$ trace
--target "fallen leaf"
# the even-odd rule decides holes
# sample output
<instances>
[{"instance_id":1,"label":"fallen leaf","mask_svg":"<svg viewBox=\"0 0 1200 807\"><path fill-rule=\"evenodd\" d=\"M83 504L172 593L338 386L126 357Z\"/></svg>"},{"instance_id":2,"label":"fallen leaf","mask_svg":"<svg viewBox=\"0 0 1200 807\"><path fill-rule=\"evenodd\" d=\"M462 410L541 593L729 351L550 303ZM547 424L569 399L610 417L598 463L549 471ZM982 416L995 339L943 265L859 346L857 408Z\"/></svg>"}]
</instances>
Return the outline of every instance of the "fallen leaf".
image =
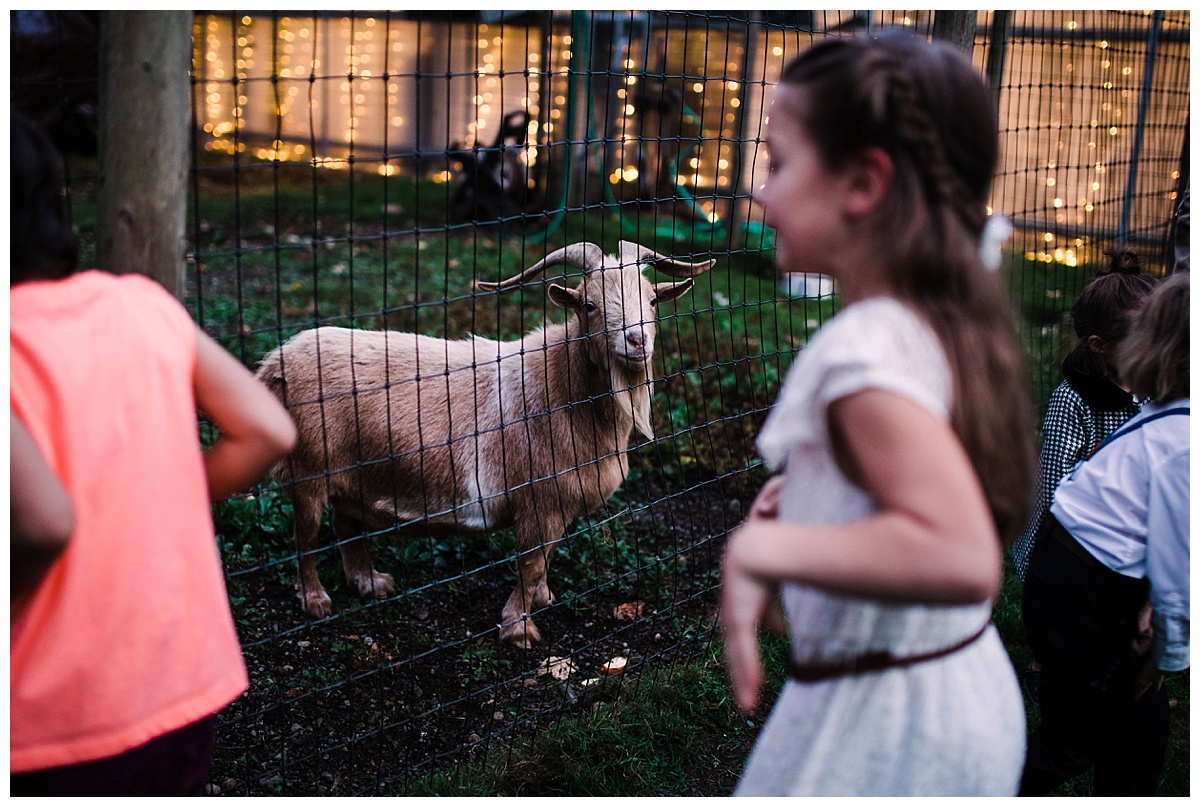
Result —
<instances>
[{"instance_id":1,"label":"fallen leaf","mask_svg":"<svg viewBox=\"0 0 1200 807\"><path fill-rule=\"evenodd\" d=\"M641 617L646 609L646 602L639 600L621 604L614 609L614 616L619 621L635 620Z\"/></svg>"},{"instance_id":2,"label":"fallen leaf","mask_svg":"<svg viewBox=\"0 0 1200 807\"><path fill-rule=\"evenodd\" d=\"M576 672L578 668L569 658L557 657L549 657L540 664L538 671L538 676L549 674L557 680L566 680L572 672Z\"/></svg>"},{"instance_id":3,"label":"fallen leaf","mask_svg":"<svg viewBox=\"0 0 1200 807\"><path fill-rule=\"evenodd\" d=\"M611 659L601 667L601 672L607 675L610 675L621 672L626 666L629 661L624 657L618 656Z\"/></svg>"}]
</instances>

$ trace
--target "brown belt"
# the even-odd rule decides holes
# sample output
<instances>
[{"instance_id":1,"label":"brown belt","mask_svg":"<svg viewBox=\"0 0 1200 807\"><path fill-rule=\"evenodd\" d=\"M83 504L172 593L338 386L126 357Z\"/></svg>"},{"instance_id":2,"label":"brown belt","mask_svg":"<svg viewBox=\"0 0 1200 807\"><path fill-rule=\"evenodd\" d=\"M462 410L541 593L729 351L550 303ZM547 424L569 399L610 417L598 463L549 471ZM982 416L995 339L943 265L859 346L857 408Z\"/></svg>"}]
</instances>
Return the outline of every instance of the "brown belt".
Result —
<instances>
[{"instance_id":1,"label":"brown belt","mask_svg":"<svg viewBox=\"0 0 1200 807\"><path fill-rule=\"evenodd\" d=\"M887 651L876 651L842 661L801 663L792 660L788 661L788 671L792 679L806 683L816 682L834 678L914 665L946 656L965 648L983 635L991 623L989 619L978 631L967 638L950 646L929 652L910 656L896 656Z\"/></svg>"}]
</instances>

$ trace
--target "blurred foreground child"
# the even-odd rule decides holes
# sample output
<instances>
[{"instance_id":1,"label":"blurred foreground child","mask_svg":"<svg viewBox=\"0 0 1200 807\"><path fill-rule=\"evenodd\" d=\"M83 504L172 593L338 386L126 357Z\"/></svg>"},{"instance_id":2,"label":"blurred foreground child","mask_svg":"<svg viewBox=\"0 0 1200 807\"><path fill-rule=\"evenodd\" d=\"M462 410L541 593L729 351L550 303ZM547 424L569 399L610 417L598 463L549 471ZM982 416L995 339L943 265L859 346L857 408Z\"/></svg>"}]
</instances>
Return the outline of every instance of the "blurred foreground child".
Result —
<instances>
[{"instance_id":1,"label":"blurred foreground child","mask_svg":"<svg viewBox=\"0 0 1200 807\"><path fill-rule=\"evenodd\" d=\"M775 477L760 492L747 522L730 536L724 560L721 613L732 682L739 707L754 709L762 680L756 629L780 594L790 622L790 676L758 740L737 790L737 795L1015 795L1024 756L1025 714L1015 674L990 616L1001 579L1002 555L1026 518L1034 472L1033 420L1020 351L997 270L1000 254L985 204L997 157L997 125L991 93L967 58L955 48L897 32L818 43L785 68L766 127L772 169L758 197L774 230L781 272L818 272L834 277L846 306L814 336L795 361L757 443Z\"/></svg>"},{"instance_id":2,"label":"blurred foreground child","mask_svg":"<svg viewBox=\"0 0 1200 807\"><path fill-rule=\"evenodd\" d=\"M185 795L202 793L215 748L216 713L245 691L247 679L218 557L209 503L250 487L293 446L295 430L285 410L251 373L196 327L185 309L157 283L139 274L117 276L96 271L75 272L76 248L61 208L59 162L46 138L15 114L11 123L11 413L36 444L37 453L13 453L14 464L41 455L68 492L74 525L58 559L13 574L31 583L12 603L10 622L10 791L12 795ZM203 454L196 425L199 408L221 431L218 440ZM13 520L43 503L14 488Z\"/></svg>"}]
</instances>

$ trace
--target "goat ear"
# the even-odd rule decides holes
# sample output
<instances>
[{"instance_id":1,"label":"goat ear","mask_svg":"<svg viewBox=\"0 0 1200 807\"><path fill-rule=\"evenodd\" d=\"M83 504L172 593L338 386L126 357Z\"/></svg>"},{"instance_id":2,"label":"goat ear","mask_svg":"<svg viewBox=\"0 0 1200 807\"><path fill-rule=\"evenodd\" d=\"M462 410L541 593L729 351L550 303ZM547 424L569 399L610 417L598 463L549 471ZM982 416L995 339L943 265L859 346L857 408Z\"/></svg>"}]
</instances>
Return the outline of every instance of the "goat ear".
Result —
<instances>
[{"instance_id":1,"label":"goat ear","mask_svg":"<svg viewBox=\"0 0 1200 807\"><path fill-rule=\"evenodd\" d=\"M552 282L548 287L548 296L554 304L562 308L577 309L582 303L580 292L576 289L568 288Z\"/></svg>"},{"instance_id":2,"label":"goat ear","mask_svg":"<svg viewBox=\"0 0 1200 807\"><path fill-rule=\"evenodd\" d=\"M693 285L693 281L689 278L679 282L662 282L653 285L654 294L658 302L670 301L680 297L691 289Z\"/></svg>"}]
</instances>

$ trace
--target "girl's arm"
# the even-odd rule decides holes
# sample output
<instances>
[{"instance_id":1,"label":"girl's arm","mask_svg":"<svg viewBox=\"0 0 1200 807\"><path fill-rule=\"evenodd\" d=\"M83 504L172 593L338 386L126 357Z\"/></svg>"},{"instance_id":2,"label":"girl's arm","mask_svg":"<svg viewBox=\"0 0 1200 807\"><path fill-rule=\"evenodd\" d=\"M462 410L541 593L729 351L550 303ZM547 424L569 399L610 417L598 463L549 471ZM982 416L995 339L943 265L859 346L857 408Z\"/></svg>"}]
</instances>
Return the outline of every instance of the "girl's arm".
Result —
<instances>
[{"instance_id":1,"label":"girl's arm","mask_svg":"<svg viewBox=\"0 0 1200 807\"><path fill-rule=\"evenodd\" d=\"M197 329L197 365L195 377L195 391L198 408L219 428L220 436L204 454L210 499L218 501L245 490L260 480L266 472L292 449L296 440L296 427L284 407L245 367L201 330Z\"/></svg>"},{"instance_id":2,"label":"girl's arm","mask_svg":"<svg viewBox=\"0 0 1200 807\"><path fill-rule=\"evenodd\" d=\"M1182 445L1177 446L1162 463L1150 469L1149 495L1147 500L1146 551L1146 577L1150 583L1149 602L1152 607L1152 632L1151 657L1159 671L1170 672L1190 668L1190 511L1190 447L1185 438Z\"/></svg>"},{"instance_id":3,"label":"girl's arm","mask_svg":"<svg viewBox=\"0 0 1200 807\"><path fill-rule=\"evenodd\" d=\"M752 518L730 536L724 559L722 613L729 662L739 706L753 708L761 678L755 629L763 617L772 591L780 582L797 582L847 594L885 600L949 604L978 603L996 595L1001 581L1002 549L986 500L968 457L950 427L921 406L900 395L872 388L840 399L829 407L829 426L835 445L841 446L843 472L869 492L880 508L878 514L847 524L815 525Z\"/></svg>"},{"instance_id":4,"label":"girl's arm","mask_svg":"<svg viewBox=\"0 0 1200 807\"><path fill-rule=\"evenodd\" d=\"M11 579L10 602L37 585L66 548L74 528L74 512L68 494L21 420L10 410L10 484L11 506Z\"/></svg>"},{"instance_id":5,"label":"girl's arm","mask_svg":"<svg viewBox=\"0 0 1200 807\"><path fill-rule=\"evenodd\" d=\"M732 536L726 559L745 573L771 581L795 581L854 595L912 602L957 604L981 602L999 592L1002 549L984 495L968 458L950 427L925 409L899 394L871 389L843 398L830 407L831 432L845 447L850 474L878 503L877 515L848 524L806 525L782 521L752 520Z\"/></svg>"}]
</instances>

